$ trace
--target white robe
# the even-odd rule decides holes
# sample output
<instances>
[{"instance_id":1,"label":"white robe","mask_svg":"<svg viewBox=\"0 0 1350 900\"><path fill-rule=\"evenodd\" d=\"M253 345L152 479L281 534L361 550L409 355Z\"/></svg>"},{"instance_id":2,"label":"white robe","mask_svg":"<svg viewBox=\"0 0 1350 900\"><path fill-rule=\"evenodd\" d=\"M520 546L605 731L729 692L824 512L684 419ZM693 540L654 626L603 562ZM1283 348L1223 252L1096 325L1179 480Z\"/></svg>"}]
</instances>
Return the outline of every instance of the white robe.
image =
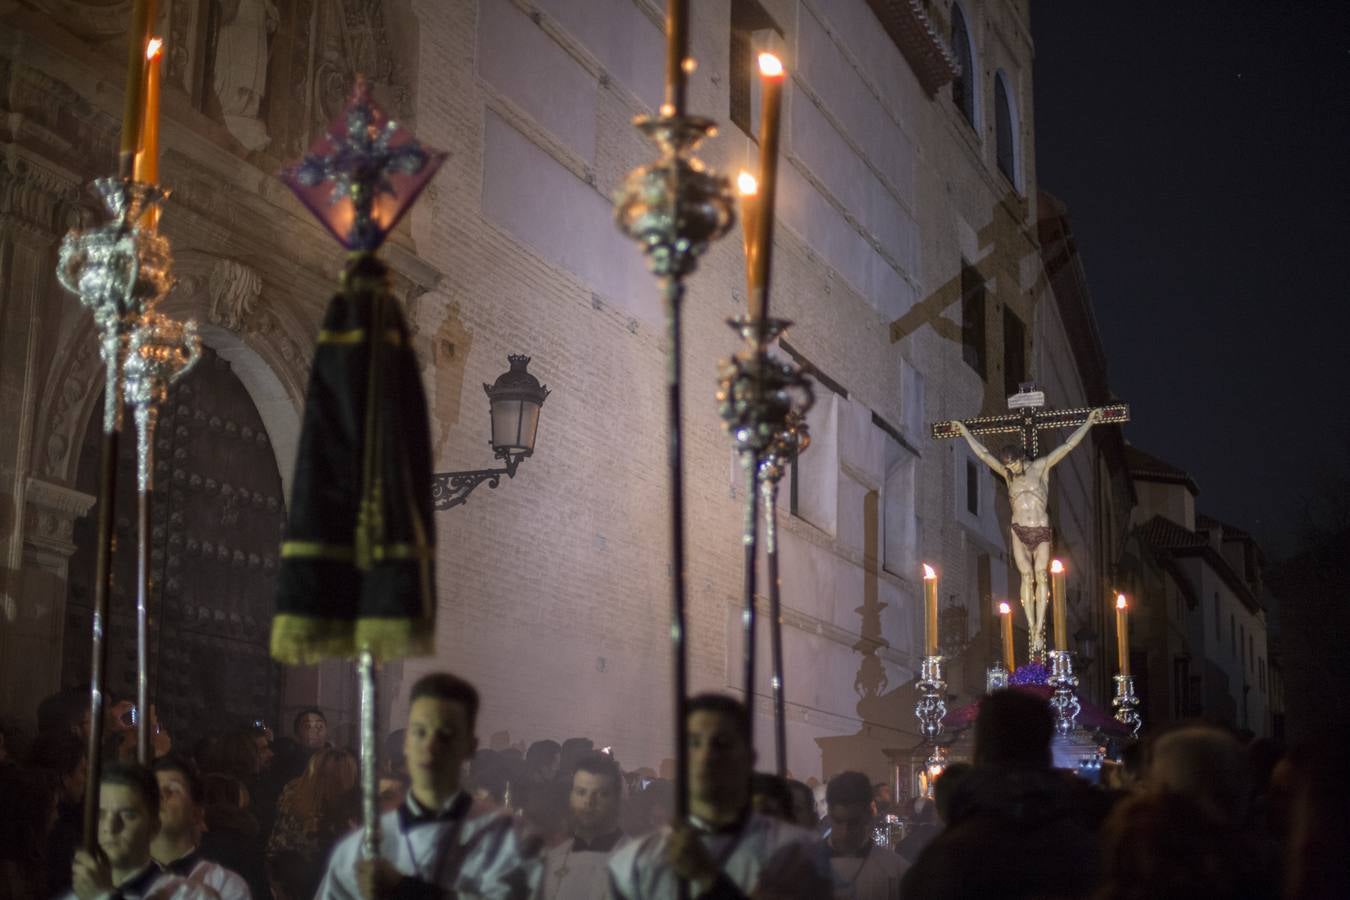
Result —
<instances>
[{"instance_id":1,"label":"white robe","mask_svg":"<svg viewBox=\"0 0 1350 900\"><path fill-rule=\"evenodd\" d=\"M252 900L251 891L242 877L235 872L209 860L199 860L186 877L187 881L210 888L223 900Z\"/></svg>"},{"instance_id":2,"label":"white robe","mask_svg":"<svg viewBox=\"0 0 1350 900\"><path fill-rule=\"evenodd\" d=\"M900 884L909 863L895 852L874 845L864 857L832 857L830 862L836 881L835 900L900 900Z\"/></svg>"},{"instance_id":3,"label":"white robe","mask_svg":"<svg viewBox=\"0 0 1350 900\"><path fill-rule=\"evenodd\" d=\"M143 892L125 888L121 892L125 900L221 900L220 896L209 886L192 882L171 874L159 872ZM78 900L73 890L61 896L61 900ZM105 897L111 897L113 892L109 892ZM158 870L157 864L152 863Z\"/></svg>"},{"instance_id":4,"label":"white robe","mask_svg":"<svg viewBox=\"0 0 1350 900\"><path fill-rule=\"evenodd\" d=\"M824 846L813 832L776 819L752 813L738 833L702 832L701 842L712 858L720 863L720 869L740 891L748 896L758 889L761 897L789 900L824 900L830 896L833 882ZM609 865L609 899L614 900L675 900L678 896L678 877L664 860L671 830L667 827L636 840L614 854Z\"/></svg>"},{"instance_id":5,"label":"white robe","mask_svg":"<svg viewBox=\"0 0 1350 900\"><path fill-rule=\"evenodd\" d=\"M573 840L569 839L545 852L543 859L543 872L540 884L539 900L599 900L604 897L608 880L608 864L613 855L631 842L631 838L625 836L620 838L611 851L605 852L572 850Z\"/></svg>"},{"instance_id":6,"label":"white robe","mask_svg":"<svg viewBox=\"0 0 1350 900\"><path fill-rule=\"evenodd\" d=\"M512 817L488 808L471 809L463 820L416 824L402 831L398 809L381 816L380 856L402 873L456 892L459 899L482 898L486 900L527 900L537 888L540 871L539 851L517 831ZM361 857L361 828L343 838L333 849L326 873L315 895L315 900L364 900L356 881L355 864Z\"/></svg>"}]
</instances>

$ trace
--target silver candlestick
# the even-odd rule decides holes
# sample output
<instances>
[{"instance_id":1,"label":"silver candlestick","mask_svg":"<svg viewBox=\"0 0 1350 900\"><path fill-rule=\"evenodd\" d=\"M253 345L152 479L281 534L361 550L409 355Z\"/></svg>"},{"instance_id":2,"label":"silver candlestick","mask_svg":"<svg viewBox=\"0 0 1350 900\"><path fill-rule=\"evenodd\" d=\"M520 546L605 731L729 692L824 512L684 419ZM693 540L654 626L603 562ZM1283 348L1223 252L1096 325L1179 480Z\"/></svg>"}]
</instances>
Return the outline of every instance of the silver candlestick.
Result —
<instances>
[{"instance_id":1,"label":"silver candlestick","mask_svg":"<svg viewBox=\"0 0 1350 900\"><path fill-rule=\"evenodd\" d=\"M150 588L150 516L153 475L153 443L159 407L167 398L170 385L194 366L200 355L201 344L194 321L181 323L153 311L141 317L130 333L124 367L124 395L126 403L132 407L137 431L138 491L137 566L137 759L144 766L152 761L149 745L148 634L148 608Z\"/></svg>"},{"instance_id":2,"label":"silver candlestick","mask_svg":"<svg viewBox=\"0 0 1350 900\"><path fill-rule=\"evenodd\" d=\"M1115 710L1114 718L1131 729L1132 736L1137 738L1142 725L1142 718L1137 709L1139 701L1135 693L1133 676L1128 674L1118 674L1114 676L1115 688L1115 694L1112 705Z\"/></svg>"},{"instance_id":3,"label":"silver candlestick","mask_svg":"<svg viewBox=\"0 0 1350 900\"><path fill-rule=\"evenodd\" d=\"M676 772L676 819L683 820L688 814L688 751L684 705L688 686L687 661L682 426L682 319L685 278L693 272L710 242L724 235L736 221L730 181L708 170L693 154L699 143L715 132L715 123L708 119L683 115L682 103L672 103L671 115L639 118L634 124L660 148L657 162L632 170L615 198L615 218L620 230L638 243L661 287L668 343L666 368L668 465L670 501L671 581L671 614Z\"/></svg>"},{"instance_id":4,"label":"silver candlestick","mask_svg":"<svg viewBox=\"0 0 1350 900\"><path fill-rule=\"evenodd\" d=\"M1050 650L1049 655L1051 670L1047 682L1052 691L1050 699L1050 705L1055 714L1056 732L1063 737L1069 735L1075 727L1077 717L1081 711L1081 703L1076 695L1079 680L1073 672L1071 654L1063 650Z\"/></svg>"},{"instance_id":5,"label":"silver candlestick","mask_svg":"<svg viewBox=\"0 0 1350 900\"><path fill-rule=\"evenodd\" d=\"M986 676L986 693L991 693L1008 687L1010 674L1007 669L1003 666L1001 661L996 661L992 666L987 669Z\"/></svg>"},{"instance_id":6,"label":"silver candlestick","mask_svg":"<svg viewBox=\"0 0 1350 900\"><path fill-rule=\"evenodd\" d=\"M942 668L943 656L925 656L922 661L919 679L916 686L919 693L919 698L916 704L915 713L920 725L920 730L924 737L931 741L936 739L943 731L942 721L947 712L945 698L947 686Z\"/></svg>"},{"instance_id":7,"label":"silver candlestick","mask_svg":"<svg viewBox=\"0 0 1350 900\"><path fill-rule=\"evenodd\" d=\"M106 628L111 590L113 529L119 440L122 421L122 364L128 338L137 321L154 307L167 292L171 282L171 259L168 241L156 232L154 212L166 195L159 187L125 178L106 177L92 183L110 217L92 228L71 230L61 242L56 275L63 286L76 295L93 316L105 371L103 434L100 455L95 573L91 636L90 717L81 845L92 855L97 849L98 789L103 736L104 686L107 653ZM144 721L149 711L139 710L140 721Z\"/></svg>"}]
</instances>

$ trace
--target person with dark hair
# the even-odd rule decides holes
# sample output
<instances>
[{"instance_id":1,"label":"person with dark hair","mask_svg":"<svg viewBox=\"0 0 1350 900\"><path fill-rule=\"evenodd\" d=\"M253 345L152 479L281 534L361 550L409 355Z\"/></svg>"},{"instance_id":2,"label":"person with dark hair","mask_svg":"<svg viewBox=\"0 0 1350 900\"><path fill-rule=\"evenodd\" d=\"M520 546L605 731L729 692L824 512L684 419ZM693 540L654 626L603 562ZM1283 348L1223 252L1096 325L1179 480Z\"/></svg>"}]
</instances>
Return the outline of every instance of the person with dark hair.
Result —
<instances>
[{"instance_id":1,"label":"person with dark hair","mask_svg":"<svg viewBox=\"0 0 1350 900\"><path fill-rule=\"evenodd\" d=\"M787 779L774 773L754 772L751 777L751 806L755 813L793 823L793 797L788 785Z\"/></svg>"},{"instance_id":2,"label":"person with dark hair","mask_svg":"<svg viewBox=\"0 0 1350 900\"><path fill-rule=\"evenodd\" d=\"M380 817L380 857L369 861L361 856L362 834L357 830L336 845L316 895L317 900L391 897L434 898L453 892L455 897L479 896L511 900L525 900L537 888L539 875L537 848L523 841L511 817L497 809L475 804L460 784L462 764L472 757L478 742L474 732L480 697L470 683L448 673L433 673L420 678L411 689L405 749L411 787L401 807Z\"/></svg>"},{"instance_id":3,"label":"person with dark hair","mask_svg":"<svg viewBox=\"0 0 1350 900\"><path fill-rule=\"evenodd\" d=\"M823 847L810 832L789 823L754 813L750 804L750 777L754 761L746 709L739 701L721 694L699 694L684 701L688 742L689 818L645 836L619 850L609 863L610 900L665 900L678 896L680 879L689 882L689 897L741 898L751 896L817 900L831 896L832 880Z\"/></svg>"},{"instance_id":4,"label":"person with dark hair","mask_svg":"<svg viewBox=\"0 0 1350 900\"><path fill-rule=\"evenodd\" d=\"M608 877L606 867L611 854L628 841L619 826L622 797L623 777L618 764L608 754L593 752L577 759L568 800L568 838L545 853L539 900L591 900L603 896Z\"/></svg>"},{"instance_id":5,"label":"person with dark hair","mask_svg":"<svg viewBox=\"0 0 1350 900\"><path fill-rule=\"evenodd\" d=\"M30 748L29 762L32 767L50 772L57 782L58 796L56 820L47 839L46 866L46 888L54 895L66 891L70 886L71 863L81 839L83 799L87 775L86 743L70 730L60 729L41 733Z\"/></svg>"},{"instance_id":6,"label":"person with dark hair","mask_svg":"<svg viewBox=\"0 0 1350 900\"><path fill-rule=\"evenodd\" d=\"M0 767L0 854L0 898L7 900L45 900L52 895L46 880L47 868L46 861L48 833L55 819L59 788L56 776L49 771L23 769L13 764Z\"/></svg>"},{"instance_id":7,"label":"person with dark hair","mask_svg":"<svg viewBox=\"0 0 1350 900\"><path fill-rule=\"evenodd\" d=\"M995 691L981 701L975 728L974 768L957 781L949 807L947 825L920 854L902 881L902 895L940 900L985 896L1009 900L1050 897L1086 897L1094 890L1100 869L1097 831L1108 810L1105 797L1076 775L1051 769L1052 715L1045 699L1017 688Z\"/></svg>"},{"instance_id":8,"label":"person with dark hair","mask_svg":"<svg viewBox=\"0 0 1350 900\"><path fill-rule=\"evenodd\" d=\"M87 741L90 723L90 693L88 689L66 688L43 699L39 704L37 710L37 727L39 735L57 732L67 732Z\"/></svg>"},{"instance_id":9,"label":"person with dark hair","mask_svg":"<svg viewBox=\"0 0 1350 900\"><path fill-rule=\"evenodd\" d=\"M834 896L840 900L899 900L901 880L907 866L906 861L895 853L876 847L872 839L872 829L875 817L873 807L873 786L866 774L858 772L843 772L829 781L826 793L827 817L831 826L827 842L836 885Z\"/></svg>"},{"instance_id":10,"label":"person with dark hair","mask_svg":"<svg viewBox=\"0 0 1350 900\"><path fill-rule=\"evenodd\" d=\"M251 891L242 877L203 854L198 846L205 827L203 786L192 763L182 758L171 755L156 760L152 767L160 791L160 827L151 844L151 855L164 871L210 887L224 900L251 900Z\"/></svg>"},{"instance_id":11,"label":"person with dark hair","mask_svg":"<svg viewBox=\"0 0 1350 900\"><path fill-rule=\"evenodd\" d=\"M204 815L206 830L201 839L200 850L203 856L239 874L246 882L255 900L265 900L271 896L263 849L267 836L251 812L251 796L246 786L236 778L220 773L207 773L202 776Z\"/></svg>"},{"instance_id":12,"label":"person with dark hair","mask_svg":"<svg viewBox=\"0 0 1350 900\"><path fill-rule=\"evenodd\" d=\"M561 762L561 746L558 742L546 739L534 742L528 748L525 755L526 777L532 783L546 783L552 781L558 774Z\"/></svg>"},{"instance_id":13,"label":"person with dark hair","mask_svg":"<svg viewBox=\"0 0 1350 900\"><path fill-rule=\"evenodd\" d=\"M99 784L98 817L98 842L101 853L95 856L82 849L77 851L72 866L72 891L65 895L66 900L106 900L109 896L123 900L220 900L211 888L162 871L151 857L151 844L160 827L159 787L154 774L144 767L134 764L110 763L102 767Z\"/></svg>"}]
</instances>

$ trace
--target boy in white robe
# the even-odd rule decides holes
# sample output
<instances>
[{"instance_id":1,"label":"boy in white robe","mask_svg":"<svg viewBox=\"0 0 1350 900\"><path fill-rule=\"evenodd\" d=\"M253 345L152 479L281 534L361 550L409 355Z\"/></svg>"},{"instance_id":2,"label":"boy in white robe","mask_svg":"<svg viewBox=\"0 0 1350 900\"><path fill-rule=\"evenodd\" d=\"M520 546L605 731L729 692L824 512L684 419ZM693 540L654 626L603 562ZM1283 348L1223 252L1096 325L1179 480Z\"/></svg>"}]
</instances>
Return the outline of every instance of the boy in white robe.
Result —
<instances>
[{"instance_id":1,"label":"boy in white robe","mask_svg":"<svg viewBox=\"0 0 1350 900\"><path fill-rule=\"evenodd\" d=\"M82 849L77 850L72 865L72 889L62 900L174 900L221 900L211 888L163 872L150 856L151 841L159 829L159 790L154 775L142 766L131 764L111 764L102 767L99 785L98 838L100 853L97 857Z\"/></svg>"},{"instance_id":2,"label":"boy in white robe","mask_svg":"<svg viewBox=\"0 0 1350 900\"><path fill-rule=\"evenodd\" d=\"M630 841L619 826L623 774L613 758L604 753L592 752L582 757L577 763L569 796L568 839L546 852L539 900L597 900L604 896L608 880L607 867L611 855Z\"/></svg>"},{"instance_id":3,"label":"boy in white robe","mask_svg":"<svg viewBox=\"0 0 1350 900\"><path fill-rule=\"evenodd\" d=\"M609 866L611 900L675 900L679 895L679 879L688 881L692 900L739 900L750 897L783 900L821 900L832 895L832 880L823 845L810 832L789 823L755 814L750 810L750 776L753 762L748 719L742 703L724 695L702 694L687 700L689 818L631 843L615 854Z\"/></svg>"},{"instance_id":4,"label":"boy in white robe","mask_svg":"<svg viewBox=\"0 0 1350 900\"><path fill-rule=\"evenodd\" d=\"M198 846L205 824L203 788L193 766L185 760L169 755L156 760L152 768L159 787L160 797L160 828L151 844L151 856L165 872L210 887L224 900L252 900L251 891L240 875L202 855Z\"/></svg>"},{"instance_id":5,"label":"boy in white robe","mask_svg":"<svg viewBox=\"0 0 1350 900\"><path fill-rule=\"evenodd\" d=\"M872 839L872 827L874 822L873 791L869 778L865 774L857 772L844 772L829 781L826 794L826 804L830 830L827 841L836 887L834 897L838 900L899 900L901 881L908 865L904 858L888 849L876 846Z\"/></svg>"},{"instance_id":6,"label":"boy in white robe","mask_svg":"<svg viewBox=\"0 0 1350 900\"><path fill-rule=\"evenodd\" d=\"M479 701L475 687L449 673L432 673L419 680L412 688L404 747L411 785L403 805L381 817L380 858L372 860L361 859L361 829L350 834L334 848L315 900L429 900L449 895L459 900L484 897L493 900L525 900L536 890L540 868L536 842L523 840L509 815L475 804L460 785L461 768L477 749L474 727Z\"/></svg>"}]
</instances>

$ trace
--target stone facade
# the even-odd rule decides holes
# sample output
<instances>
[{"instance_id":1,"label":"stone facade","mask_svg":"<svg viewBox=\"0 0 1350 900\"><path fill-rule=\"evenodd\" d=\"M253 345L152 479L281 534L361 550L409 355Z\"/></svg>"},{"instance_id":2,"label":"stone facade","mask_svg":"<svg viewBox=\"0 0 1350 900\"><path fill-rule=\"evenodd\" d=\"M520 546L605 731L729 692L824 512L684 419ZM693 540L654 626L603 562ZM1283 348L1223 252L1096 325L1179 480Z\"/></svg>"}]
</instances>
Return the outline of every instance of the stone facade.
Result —
<instances>
[{"instance_id":1,"label":"stone facade","mask_svg":"<svg viewBox=\"0 0 1350 900\"><path fill-rule=\"evenodd\" d=\"M670 750L663 335L655 284L612 223L610 197L628 171L654 155L629 122L660 101L662 10L651 0L315 0L242 2L238 19L214 24L206 3L178 0L162 5L169 46L162 179L175 192L163 219L181 279L165 311L195 318L253 396L288 483L312 338L341 256L271 173L301 152L336 109L355 70L366 72L379 99L450 159L386 250L423 361L438 469L474 469L489 464L487 407L477 385L495 380L509 352L532 355L531 370L554 389L543 411L536 452L512 480L439 517L438 658L387 666L383 686L389 716L400 719L409 682L431 667L452 667L483 687L480 735L507 742L588 734L628 765L658 765ZM1027 2L957 0L970 37L969 119L930 60L919 75L865 0L763 0L750 19L772 24L740 37L778 48L788 63L773 311L796 322L781 349L819 372L811 448L784 489L781 531L790 769L803 778L856 767L885 776L885 749L916 745L913 682L920 652L919 561L939 567L952 654L951 687L959 703L980 692L992 642L992 603L1015 589L1006 546L1007 504L1001 484L957 442L932 442L927 422L1004 410L1008 382L1036 378L1059 407L1106 400L1101 355L1074 351L1086 296L1059 298L1040 240ZM40 541L19 512L40 502L30 484L69 485L99 385L89 317L51 279L60 234L87 211L80 185L111 170L120 98L123 25L95 15L102 5L28 0L4 15L25 38L0 47L5 153L0 204L3 292L0 416L19 425L0 436L0 536L7 597L24 610L63 606L63 580L29 584ZM690 283L686 320L686 447L692 688L738 689L741 484L712 399L717 361L737 348L723 320L744 307L740 238L733 234L709 251ZM1095 436L1055 471L1053 511L1070 564L1073 629L1101 629L1125 493ZM700 155L724 173L755 165L756 143L735 121L732 98L751 75L733 64L733 23L747 21L745 0L694 3L690 108L723 124ZM286 673L287 709L316 700L350 722L351 672L336 664ZM950 40L952 0L940 0L913 20ZM60 681L51 671L4 703L15 712ZM771 738L768 703L760 701L756 728L763 752ZM980 322L962 321L978 285ZM5 644L3 681L20 663ZM979 342L982 373L967 360L970 343ZM1013 143L998 152L999 123Z\"/></svg>"}]
</instances>

